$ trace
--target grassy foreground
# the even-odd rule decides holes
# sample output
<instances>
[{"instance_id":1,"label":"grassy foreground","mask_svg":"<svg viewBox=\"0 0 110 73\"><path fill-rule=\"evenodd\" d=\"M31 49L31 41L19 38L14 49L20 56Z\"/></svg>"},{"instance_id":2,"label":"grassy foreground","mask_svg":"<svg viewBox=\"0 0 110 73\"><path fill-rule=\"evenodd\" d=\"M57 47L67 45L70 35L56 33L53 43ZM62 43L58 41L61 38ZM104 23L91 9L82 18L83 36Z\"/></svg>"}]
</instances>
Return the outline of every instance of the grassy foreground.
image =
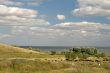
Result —
<instances>
[{"instance_id":1,"label":"grassy foreground","mask_svg":"<svg viewBox=\"0 0 110 73\"><path fill-rule=\"evenodd\" d=\"M0 73L110 73L110 61L93 62L89 61L76 61L78 62L70 61L66 61L64 55L51 55L47 53L40 52L26 49L10 46L2 44L0 44Z\"/></svg>"},{"instance_id":2,"label":"grassy foreground","mask_svg":"<svg viewBox=\"0 0 110 73\"><path fill-rule=\"evenodd\" d=\"M104 62L100 63L100 65L99 67L99 63L93 62L95 63L91 62L66 62L64 61L60 62L62 61L58 62L60 61L55 62L51 61L42 61L37 59L35 60L19 59L9 59L11 60L7 59L3 59L5 60L0 60L0 73L110 73L110 63L106 62Z\"/></svg>"}]
</instances>

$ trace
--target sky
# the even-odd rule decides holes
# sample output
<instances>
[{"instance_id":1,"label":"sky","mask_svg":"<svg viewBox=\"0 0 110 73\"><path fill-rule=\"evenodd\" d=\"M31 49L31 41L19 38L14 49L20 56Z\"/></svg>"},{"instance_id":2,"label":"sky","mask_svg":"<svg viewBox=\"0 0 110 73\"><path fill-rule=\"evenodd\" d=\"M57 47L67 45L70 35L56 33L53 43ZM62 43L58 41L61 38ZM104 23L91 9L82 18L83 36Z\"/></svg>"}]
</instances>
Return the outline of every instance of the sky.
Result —
<instances>
[{"instance_id":1,"label":"sky","mask_svg":"<svg viewBox=\"0 0 110 73\"><path fill-rule=\"evenodd\" d=\"M105 46L110 47L110 0L0 0L0 43L10 44L22 46Z\"/></svg>"}]
</instances>

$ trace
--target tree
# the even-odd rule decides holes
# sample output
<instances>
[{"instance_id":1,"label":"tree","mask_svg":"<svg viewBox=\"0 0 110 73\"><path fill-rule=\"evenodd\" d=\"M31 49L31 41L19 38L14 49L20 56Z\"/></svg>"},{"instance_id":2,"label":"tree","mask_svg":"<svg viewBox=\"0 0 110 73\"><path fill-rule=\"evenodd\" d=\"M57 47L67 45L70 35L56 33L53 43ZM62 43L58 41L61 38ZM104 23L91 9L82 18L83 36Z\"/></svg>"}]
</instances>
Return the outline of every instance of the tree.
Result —
<instances>
[{"instance_id":1,"label":"tree","mask_svg":"<svg viewBox=\"0 0 110 73\"><path fill-rule=\"evenodd\" d=\"M85 53L86 50L83 48L81 48L81 52L82 54Z\"/></svg>"},{"instance_id":2,"label":"tree","mask_svg":"<svg viewBox=\"0 0 110 73\"><path fill-rule=\"evenodd\" d=\"M72 51L76 53L80 53L81 51L81 49L79 48L73 48Z\"/></svg>"},{"instance_id":3,"label":"tree","mask_svg":"<svg viewBox=\"0 0 110 73\"><path fill-rule=\"evenodd\" d=\"M95 47L94 51L94 55L98 53L97 49Z\"/></svg>"},{"instance_id":4,"label":"tree","mask_svg":"<svg viewBox=\"0 0 110 73\"><path fill-rule=\"evenodd\" d=\"M91 55L91 49L87 48L85 50L85 54Z\"/></svg>"}]
</instances>

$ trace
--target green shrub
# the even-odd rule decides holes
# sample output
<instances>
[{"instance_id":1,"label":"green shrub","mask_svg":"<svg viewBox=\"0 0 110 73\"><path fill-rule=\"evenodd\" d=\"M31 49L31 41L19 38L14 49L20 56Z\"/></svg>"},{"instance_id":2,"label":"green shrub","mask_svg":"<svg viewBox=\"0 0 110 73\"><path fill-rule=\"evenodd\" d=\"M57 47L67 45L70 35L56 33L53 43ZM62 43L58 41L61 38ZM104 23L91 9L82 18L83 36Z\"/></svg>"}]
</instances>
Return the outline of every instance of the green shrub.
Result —
<instances>
[{"instance_id":1,"label":"green shrub","mask_svg":"<svg viewBox=\"0 0 110 73\"><path fill-rule=\"evenodd\" d=\"M57 54L56 51L51 51L51 55L56 55Z\"/></svg>"},{"instance_id":2,"label":"green shrub","mask_svg":"<svg viewBox=\"0 0 110 73\"><path fill-rule=\"evenodd\" d=\"M76 59L76 57L80 58L80 60L86 59L91 56L94 57L99 57L97 58L101 57L105 57L106 56L105 53L98 53L97 49L95 48L73 48L69 50L69 53L68 51L64 53L66 59L68 60L72 60Z\"/></svg>"}]
</instances>

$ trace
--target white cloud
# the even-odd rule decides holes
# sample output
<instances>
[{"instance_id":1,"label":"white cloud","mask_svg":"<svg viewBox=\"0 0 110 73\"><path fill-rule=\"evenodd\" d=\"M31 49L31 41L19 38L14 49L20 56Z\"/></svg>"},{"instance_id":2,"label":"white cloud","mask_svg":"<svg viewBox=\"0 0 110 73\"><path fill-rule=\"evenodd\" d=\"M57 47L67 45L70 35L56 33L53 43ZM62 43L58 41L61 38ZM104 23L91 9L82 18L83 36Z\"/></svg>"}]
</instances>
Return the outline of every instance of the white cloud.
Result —
<instances>
[{"instance_id":1,"label":"white cloud","mask_svg":"<svg viewBox=\"0 0 110 73\"><path fill-rule=\"evenodd\" d=\"M27 27L29 26L25 27L24 26L20 27L22 26L18 27L13 27L13 35L15 35L17 39L21 40L22 37L22 39L27 38L28 42L29 45L34 44L35 44L35 42L33 44L33 41L36 41L36 45L37 44L44 45L44 44L49 45L58 45L56 46L60 45L58 46L64 45L62 46L67 45L69 46L70 44L71 46L76 45L84 45L82 46L87 45L85 46L89 45L93 45L92 46L98 43L100 43L107 40L108 41L110 41L110 32L105 33L101 33L101 31L99 30L103 29L108 30L108 29L110 26L110 25L106 24L97 23L93 22L65 22L67 23L63 23L47 27ZM38 40L39 42L39 43L37 42ZM105 32L104 30L103 32Z\"/></svg>"},{"instance_id":2,"label":"white cloud","mask_svg":"<svg viewBox=\"0 0 110 73\"><path fill-rule=\"evenodd\" d=\"M4 5L0 5L0 12L1 10L0 15L0 25L24 25L29 26L33 25L40 26L46 26L50 24L49 22L43 19L38 18L37 16L39 16L38 11L30 9L21 8L15 7L9 7Z\"/></svg>"},{"instance_id":3,"label":"white cloud","mask_svg":"<svg viewBox=\"0 0 110 73\"><path fill-rule=\"evenodd\" d=\"M0 32L0 39L8 38L12 38L13 36L14 35L6 34L1 34Z\"/></svg>"},{"instance_id":4,"label":"white cloud","mask_svg":"<svg viewBox=\"0 0 110 73\"><path fill-rule=\"evenodd\" d=\"M96 36L97 34L103 34L104 33L104 36L106 34L106 35L110 33L110 25L109 24L95 23L95 22L86 22L86 21L83 21L83 22L65 22L66 23L56 24L53 28L56 28L56 29L63 29L63 30L81 30L79 32L81 32L81 33L88 33L89 32L89 33L96 33ZM102 32L104 32L102 33ZM90 35L90 34L89 34Z\"/></svg>"},{"instance_id":5,"label":"white cloud","mask_svg":"<svg viewBox=\"0 0 110 73\"><path fill-rule=\"evenodd\" d=\"M37 17L35 16L39 13L37 11L29 9L25 9L16 7L9 7L4 5L0 5L0 11L1 9L0 15L16 15L20 16L33 17Z\"/></svg>"},{"instance_id":6,"label":"white cloud","mask_svg":"<svg viewBox=\"0 0 110 73\"><path fill-rule=\"evenodd\" d=\"M27 6L28 5L33 5L34 6L39 5L43 2L48 0L28 0Z\"/></svg>"},{"instance_id":7,"label":"white cloud","mask_svg":"<svg viewBox=\"0 0 110 73\"><path fill-rule=\"evenodd\" d=\"M73 12L73 14L80 16L85 16L83 15L90 16L88 15L93 16L101 16L110 17L110 10L108 9L103 9L99 7L95 7L89 6L88 7L84 7L77 9L76 8Z\"/></svg>"},{"instance_id":8,"label":"white cloud","mask_svg":"<svg viewBox=\"0 0 110 73\"><path fill-rule=\"evenodd\" d=\"M87 5L92 6L97 6L104 7L108 8L110 5L110 0L93 0L95 1L91 0L77 0L79 4L79 5L84 7L85 6L89 6Z\"/></svg>"},{"instance_id":9,"label":"white cloud","mask_svg":"<svg viewBox=\"0 0 110 73\"><path fill-rule=\"evenodd\" d=\"M58 20L62 21L66 19L67 18L63 15L59 15L59 13L57 16Z\"/></svg>"},{"instance_id":10,"label":"white cloud","mask_svg":"<svg viewBox=\"0 0 110 73\"><path fill-rule=\"evenodd\" d=\"M31 26L33 27L27 26L28 27L24 26L18 26L20 27L16 26L18 27L14 26L13 29L14 32L12 33L20 33L18 34L23 33L31 34L34 33L34 35L38 34L43 35L52 35L50 36L58 38L58 36L65 37L63 36L68 36L69 35L73 36L75 35L73 34L78 35L82 36L80 35L84 36L83 35L89 36L93 36L106 35L100 32L102 31L107 33L105 34L109 34L110 33L102 30L110 30L110 25L106 24L97 23L93 22L66 22L64 23L58 24L47 27L39 27Z\"/></svg>"},{"instance_id":11,"label":"white cloud","mask_svg":"<svg viewBox=\"0 0 110 73\"><path fill-rule=\"evenodd\" d=\"M29 5L33 6L37 6L44 2L44 1L48 1L46 0L21 0L23 1L15 0L0 0L0 4L4 5L13 6L24 6L28 5L31 6Z\"/></svg>"},{"instance_id":12,"label":"white cloud","mask_svg":"<svg viewBox=\"0 0 110 73\"><path fill-rule=\"evenodd\" d=\"M94 45L92 44L93 42L95 46L95 44L100 43L107 40L108 41L110 41L110 29L110 25L108 24L104 24L92 22L88 22L85 21L81 22L67 22L54 25L53 25L46 27L30 26L13 26L11 30L11 35L15 37L12 37L6 38L4 37L6 41L9 40L10 43L10 40L16 40L16 42L15 43L23 45L23 44L30 45L52 45L50 46L54 45L55 47L55 45L59 46L63 45L61 46L68 45L66 46L72 45L70 46L77 45L83 45L81 44L86 45L84 44L89 45ZM18 42L22 42L22 44L20 43ZM2 37L1 42L3 39ZM109 31L109 32L107 32L105 31Z\"/></svg>"},{"instance_id":13,"label":"white cloud","mask_svg":"<svg viewBox=\"0 0 110 73\"><path fill-rule=\"evenodd\" d=\"M103 16L107 18L110 17L110 0L93 0L95 1L91 0L77 0L79 4L79 8L76 9L72 11L74 15L75 14L79 16L86 16L84 15L89 16Z\"/></svg>"}]
</instances>

